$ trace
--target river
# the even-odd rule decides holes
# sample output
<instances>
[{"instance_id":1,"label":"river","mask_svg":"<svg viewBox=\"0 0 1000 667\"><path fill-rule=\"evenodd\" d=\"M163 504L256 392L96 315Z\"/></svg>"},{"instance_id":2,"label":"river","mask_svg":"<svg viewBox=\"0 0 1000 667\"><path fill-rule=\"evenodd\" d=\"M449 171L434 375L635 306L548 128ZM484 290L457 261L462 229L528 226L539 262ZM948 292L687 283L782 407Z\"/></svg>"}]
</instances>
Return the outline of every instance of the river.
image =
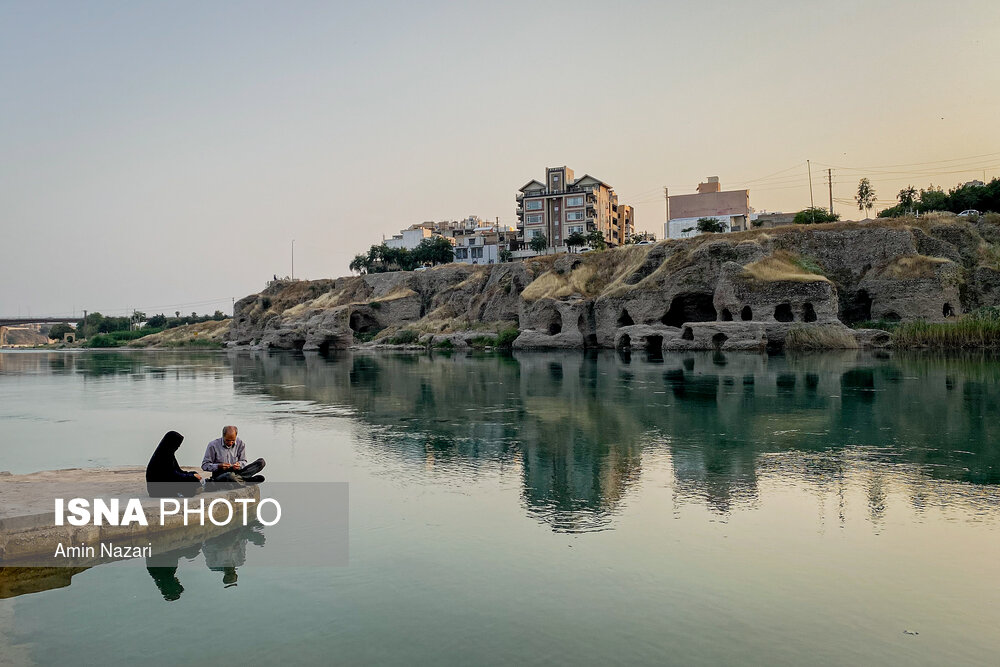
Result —
<instances>
[{"instance_id":1,"label":"river","mask_svg":"<svg viewBox=\"0 0 1000 667\"><path fill-rule=\"evenodd\" d=\"M143 464L165 431L175 429L187 437L177 456L183 465L198 465L206 443L227 423L237 424L252 459L263 455L269 482L348 482L350 504L350 563L344 567L254 566L255 555L268 549L267 531L243 541L247 563L231 574L206 567L208 553L191 552L167 583L134 562L103 565L75 574L65 587L0 600L0 655L19 663L203 664L216 660L391 664L988 664L1000 651L1000 362L991 357L870 354L856 351L793 356L710 353L623 357L614 353L420 354L351 352L331 355L174 351L12 352L0 354L0 469L17 474L47 469Z\"/></svg>"}]
</instances>

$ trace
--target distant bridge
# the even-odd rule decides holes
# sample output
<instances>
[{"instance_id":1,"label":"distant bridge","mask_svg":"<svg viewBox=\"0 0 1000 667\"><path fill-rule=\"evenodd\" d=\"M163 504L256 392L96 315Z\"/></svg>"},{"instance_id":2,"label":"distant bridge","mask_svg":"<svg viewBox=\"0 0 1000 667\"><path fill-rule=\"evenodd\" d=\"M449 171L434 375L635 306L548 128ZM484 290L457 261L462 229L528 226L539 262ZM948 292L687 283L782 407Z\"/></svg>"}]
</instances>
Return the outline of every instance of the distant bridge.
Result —
<instances>
[{"instance_id":1,"label":"distant bridge","mask_svg":"<svg viewBox=\"0 0 1000 667\"><path fill-rule=\"evenodd\" d=\"M54 323L75 323L83 319L77 316L55 317L4 317L0 316L0 347L6 346L7 330L8 327L13 326L31 324Z\"/></svg>"}]
</instances>

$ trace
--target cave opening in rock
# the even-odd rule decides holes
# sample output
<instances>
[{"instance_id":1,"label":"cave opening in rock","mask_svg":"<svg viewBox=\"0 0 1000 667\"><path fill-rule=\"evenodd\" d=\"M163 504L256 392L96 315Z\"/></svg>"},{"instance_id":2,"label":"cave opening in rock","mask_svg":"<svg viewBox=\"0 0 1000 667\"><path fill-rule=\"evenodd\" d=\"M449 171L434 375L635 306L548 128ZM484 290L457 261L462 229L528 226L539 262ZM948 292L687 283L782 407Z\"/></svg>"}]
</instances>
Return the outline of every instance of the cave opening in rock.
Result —
<instances>
[{"instance_id":1,"label":"cave opening in rock","mask_svg":"<svg viewBox=\"0 0 1000 667\"><path fill-rule=\"evenodd\" d=\"M377 321L371 316L366 313L359 311L355 311L351 313L349 320L349 326L355 333L364 334L376 332L380 328Z\"/></svg>"},{"instance_id":2,"label":"cave opening in rock","mask_svg":"<svg viewBox=\"0 0 1000 667\"><path fill-rule=\"evenodd\" d=\"M620 350L627 350L631 348L631 337L627 334L623 334L619 339L616 347Z\"/></svg>"},{"instance_id":3,"label":"cave opening in rock","mask_svg":"<svg viewBox=\"0 0 1000 667\"><path fill-rule=\"evenodd\" d=\"M684 327L681 338L684 340L694 341L693 331L691 327Z\"/></svg>"},{"instance_id":4,"label":"cave opening in rock","mask_svg":"<svg viewBox=\"0 0 1000 667\"><path fill-rule=\"evenodd\" d=\"M651 335L644 337L644 341L647 361L663 361L663 336L659 335Z\"/></svg>"},{"instance_id":5,"label":"cave opening in rock","mask_svg":"<svg viewBox=\"0 0 1000 667\"><path fill-rule=\"evenodd\" d=\"M810 302L806 302L803 307L803 321L808 322L813 322L817 321L817 316L813 304Z\"/></svg>"},{"instance_id":6,"label":"cave opening in rock","mask_svg":"<svg viewBox=\"0 0 1000 667\"><path fill-rule=\"evenodd\" d=\"M845 302L841 316L842 321L846 324L850 325L871 320L872 297L863 289L858 291L849 299Z\"/></svg>"},{"instance_id":7,"label":"cave opening in rock","mask_svg":"<svg viewBox=\"0 0 1000 667\"><path fill-rule=\"evenodd\" d=\"M885 313L882 317L883 320L891 322L898 322L902 320L901 316L897 313L893 311L890 311Z\"/></svg>"},{"instance_id":8,"label":"cave opening in rock","mask_svg":"<svg viewBox=\"0 0 1000 667\"><path fill-rule=\"evenodd\" d=\"M629 314L627 310L623 308L621 313L617 321L617 327L631 326L635 324L632 318Z\"/></svg>"},{"instance_id":9,"label":"cave opening in rock","mask_svg":"<svg viewBox=\"0 0 1000 667\"><path fill-rule=\"evenodd\" d=\"M704 292L682 294L674 297L668 310L661 319L662 323L668 326L679 327L688 322L709 322L716 321L717 314L713 301L713 294Z\"/></svg>"},{"instance_id":10,"label":"cave opening in rock","mask_svg":"<svg viewBox=\"0 0 1000 667\"><path fill-rule=\"evenodd\" d=\"M741 311L740 316L742 321L751 321L753 317L752 310L750 306L744 306Z\"/></svg>"},{"instance_id":11,"label":"cave opening in rock","mask_svg":"<svg viewBox=\"0 0 1000 667\"><path fill-rule=\"evenodd\" d=\"M942 315L947 318L948 317L954 317L956 314L954 308L947 302L943 304Z\"/></svg>"},{"instance_id":12,"label":"cave opening in rock","mask_svg":"<svg viewBox=\"0 0 1000 667\"><path fill-rule=\"evenodd\" d=\"M733 316L728 308L724 308L722 311L721 316L722 321L733 321Z\"/></svg>"},{"instance_id":13,"label":"cave opening in rock","mask_svg":"<svg viewBox=\"0 0 1000 667\"><path fill-rule=\"evenodd\" d=\"M774 314L774 319L779 322L792 322L794 318L790 303L780 303L775 309Z\"/></svg>"},{"instance_id":14,"label":"cave opening in rock","mask_svg":"<svg viewBox=\"0 0 1000 667\"><path fill-rule=\"evenodd\" d=\"M721 349L722 345L728 340L728 336L721 332L716 334L712 338L712 342L713 348L717 350Z\"/></svg>"}]
</instances>

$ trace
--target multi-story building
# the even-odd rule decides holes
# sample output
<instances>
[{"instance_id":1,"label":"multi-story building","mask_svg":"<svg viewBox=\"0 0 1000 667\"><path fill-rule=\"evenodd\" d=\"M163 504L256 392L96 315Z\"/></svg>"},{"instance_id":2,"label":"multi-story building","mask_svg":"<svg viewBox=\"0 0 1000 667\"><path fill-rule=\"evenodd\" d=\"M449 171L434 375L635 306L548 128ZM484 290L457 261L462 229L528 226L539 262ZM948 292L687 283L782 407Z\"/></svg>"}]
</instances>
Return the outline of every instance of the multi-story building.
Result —
<instances>
[{"instance_id":1,"label":"multi-story building","mask_svg":"<svg viewBox=\"0 0 1000 667\"><path fill-rule=\"evenodd\" d=\"M448 223L451 227L440 230L443 235L450 235L455 245L455 261L470 264L487 264L500 263L500 250L509 249L516 240L517 236L516 230L508 225L501 225L499 221L491 223L482 220L477 217L470 217L456 223Z\"/></svg>"},{"instance_id":2,"label":"multi-story building","mask_svg":"<svg viewBox=\"0 0 1000 667\"><path fill-rule=\"evenodd\" d=\"M718 176L713 176L698 185L696 194L675 195L668 197L668 219L664 227L664 238L677 238L699 234L696 227L699 218L711 217L719 220L727 231L743 231L748 230L752 211L749 202L749 190L722 191Z\"/></svg>"},{"instance_id":3,"label":"multi-story building","mask_svg":"<svg viewBox=\"0 0 1000 667\"><path fill-rule=\"evenodd\" d=\"M470 216L464 220L416 223L383 242L390 247L413 250L425 239L440 237L447 239L455 246L455 261L470 264L490 264L499 262L501 249L510 249L517 241L517 231L512 227L495 222L486 222L475 216Z\"/></svg>"},{"instance_id":4,"label":"multi-story building","mask_svg":"<svg viewBox=\"0 0 1000 667\"><path fill-rule=\"evenodd\" d=\"M563 166L546 169L545 183L534 179L521 188L516 196L519 234L524 243L529 243L535 236L544 235L550 247L562 247L569 236L576 232L586 235L594 231L601 232L606 242L612 245L622 245L633 230L633 207L619 204L617 195L610 185L587 174L576 180L572 170Z\"/></svg>"}]
</instances>

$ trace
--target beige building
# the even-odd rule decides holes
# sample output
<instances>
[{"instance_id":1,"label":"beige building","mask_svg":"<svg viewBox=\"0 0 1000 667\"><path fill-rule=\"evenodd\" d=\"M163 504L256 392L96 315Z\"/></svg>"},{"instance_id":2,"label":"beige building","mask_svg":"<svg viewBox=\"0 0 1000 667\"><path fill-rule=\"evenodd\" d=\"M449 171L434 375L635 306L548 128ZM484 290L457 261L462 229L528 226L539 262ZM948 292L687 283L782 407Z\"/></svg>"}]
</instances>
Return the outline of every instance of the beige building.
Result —
<instances>
[{"instance_id":1,"label":"beige building","mask_svg":"<svg viewBox=\"0 0 1000 667\"><path fill-rule=\"evenodd\" d=\"M566 238L576 232L586 235L595 230L601 232L606 242L612 245L621 245L633 231L633 212L630 206L619 204L617 196L611 186L589 175L576 179L572 169L563 166L546 169L545 181L532 180L522 187L516 197L517 204L518 230L524 243L529 243L533 237L544 235L550 247L558 248L565 245Z\"/></svg>"},{"instance_id":2,"label":"beige building","mask_svg":"<svg viewBox=\"0 0 1000 667\"><path fill-rule=\"evenodd\" d=\"M665 238L676 238L697 234L697 231L685 231L696 227L698 218L711 217L721 220L728 231L744 231L749 228L751 209L749 201L749 190L722 191L718 176L708 177L706 182L700 183L695 194L669 196L668 201L669 218L664 230Z\"/></svg>"}]
</instances>

